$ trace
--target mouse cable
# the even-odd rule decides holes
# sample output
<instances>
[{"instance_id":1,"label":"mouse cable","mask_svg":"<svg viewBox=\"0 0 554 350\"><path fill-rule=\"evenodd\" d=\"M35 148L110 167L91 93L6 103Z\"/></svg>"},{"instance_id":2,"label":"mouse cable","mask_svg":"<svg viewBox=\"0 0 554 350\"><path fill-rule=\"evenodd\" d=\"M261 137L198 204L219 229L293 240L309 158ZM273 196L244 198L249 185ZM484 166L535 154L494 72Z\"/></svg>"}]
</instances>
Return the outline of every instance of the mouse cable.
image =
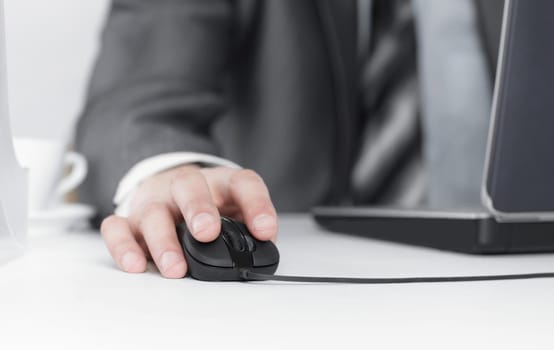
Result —
<instances>
[{"instance_id":1,"label":"mouse cable","mask_svg":"<svg viewBox=\"0 0 554 350\"><path fill-rule=\"evenodd\" d=\"M241 277L246 281L276 281L289 282L312 283L332 283L355 284L396 284L419 283L435 283L458 282L496 281L503 280L518 280L529 279L554 278L554 273L541 273L519 274L495 275L469 276L433 277L410 277L388 278L365 278L333 277L319 277L297 276L291 276L275 275L258 273L245 269L241 269Z\"/></svg>"}]
</instances>

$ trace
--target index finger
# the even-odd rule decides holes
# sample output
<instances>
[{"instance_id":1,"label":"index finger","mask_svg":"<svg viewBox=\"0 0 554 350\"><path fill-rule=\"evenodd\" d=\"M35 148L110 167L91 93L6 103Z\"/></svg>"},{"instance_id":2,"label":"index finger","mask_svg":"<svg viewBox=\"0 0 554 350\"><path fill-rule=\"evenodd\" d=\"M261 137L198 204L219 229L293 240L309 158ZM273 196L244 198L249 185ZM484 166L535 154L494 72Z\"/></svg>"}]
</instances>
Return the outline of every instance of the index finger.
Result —
<instances>
[{"instance_id":1,"label":"index finger","mask_svg":"<svg viewBox=\"0 0 554 350\"><path fill-rule=\"evenodd\" d=\"M275 240L278 232L278 227L277 214L270 197L267 187L262 179L258 174L251 170L239 170L232 175L229 181L229 193L234 201L238 206L244 218L245 223L253 235L260 240Z\"/></svg>"},{"instance_id":2,"label":"index finger","mask_svg":"<svg viewBox=\"0 0 554 350\"><path fill-rule=\"evenodd\" d=\"M188 227L196 239L202 242L210 242L218 237L220 230L220 218L218 210L213 201L209 187L202 173L196 169L183 169L174 178L171 185L171 190L174 202L177 204Z\"/></svg>"}]
</instances>

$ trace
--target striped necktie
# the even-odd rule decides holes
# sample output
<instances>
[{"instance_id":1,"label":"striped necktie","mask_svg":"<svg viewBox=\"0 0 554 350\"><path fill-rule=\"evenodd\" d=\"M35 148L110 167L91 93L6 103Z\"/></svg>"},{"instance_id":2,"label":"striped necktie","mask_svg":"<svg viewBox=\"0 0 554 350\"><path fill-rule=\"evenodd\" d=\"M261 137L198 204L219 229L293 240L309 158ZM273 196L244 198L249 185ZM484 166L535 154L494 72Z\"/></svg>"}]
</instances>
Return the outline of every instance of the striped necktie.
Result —
<instances>
[{"instance_id":1,"label":"striped necktie","mask_svg":"<svg viewBox=\"0 0 554 350\"><path fill-rule=\"evenodd\" d=\"M371 204L376 203L403 206L415 206L422 202L425 191L425 178L421 158L421 136L420 131L418 85L416 70L416 43L412 5L410 0L359 0L360 53L362 69L361 80L361 112L365 123L357 159L352 174L352 190L356 204Z\"/></svg>"}]
</instances>

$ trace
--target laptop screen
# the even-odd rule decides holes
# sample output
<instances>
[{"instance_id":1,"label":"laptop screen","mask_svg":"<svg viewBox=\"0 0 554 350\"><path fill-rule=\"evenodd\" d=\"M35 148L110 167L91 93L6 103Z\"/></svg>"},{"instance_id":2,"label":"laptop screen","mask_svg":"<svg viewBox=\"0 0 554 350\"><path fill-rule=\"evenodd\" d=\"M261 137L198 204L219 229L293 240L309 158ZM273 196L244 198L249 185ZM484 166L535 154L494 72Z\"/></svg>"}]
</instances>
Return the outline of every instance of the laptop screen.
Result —
<instances>
[{"instance_id":1,"label":"laptop screen","mask_svg":"<svg viewBox=\"0 0 554 350\"><path fill-rule=\"evenodd\" d=\"M545 217L554 212L554 67L554 39L554 22L551 17L554 12L554 0L508 0L506 4L504 25L495 93L485 179L484 199L487 206L501 216L517 218Z\"/></svg>"}]
</instances>

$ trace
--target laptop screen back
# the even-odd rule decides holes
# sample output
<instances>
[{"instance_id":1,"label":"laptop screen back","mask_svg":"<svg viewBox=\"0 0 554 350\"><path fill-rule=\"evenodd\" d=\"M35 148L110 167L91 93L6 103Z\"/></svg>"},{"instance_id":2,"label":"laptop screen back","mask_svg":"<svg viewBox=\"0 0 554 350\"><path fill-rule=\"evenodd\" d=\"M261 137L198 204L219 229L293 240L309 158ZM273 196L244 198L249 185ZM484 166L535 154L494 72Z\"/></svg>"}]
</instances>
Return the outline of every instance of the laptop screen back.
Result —
<instances>
[{"instance_id":1,"label":"laptop screen back","mask_svg":"<svg viewBox=\"0 0 554 350\"><path fill-rule=\"evenodd\" d=\"M554 212L554 19L554 0L510 0L506 2L505 19L496 87L489 143L487 170L484 196L489 207L498 213L519 215L538 212Z\"/></svg>"}]
</instances>

